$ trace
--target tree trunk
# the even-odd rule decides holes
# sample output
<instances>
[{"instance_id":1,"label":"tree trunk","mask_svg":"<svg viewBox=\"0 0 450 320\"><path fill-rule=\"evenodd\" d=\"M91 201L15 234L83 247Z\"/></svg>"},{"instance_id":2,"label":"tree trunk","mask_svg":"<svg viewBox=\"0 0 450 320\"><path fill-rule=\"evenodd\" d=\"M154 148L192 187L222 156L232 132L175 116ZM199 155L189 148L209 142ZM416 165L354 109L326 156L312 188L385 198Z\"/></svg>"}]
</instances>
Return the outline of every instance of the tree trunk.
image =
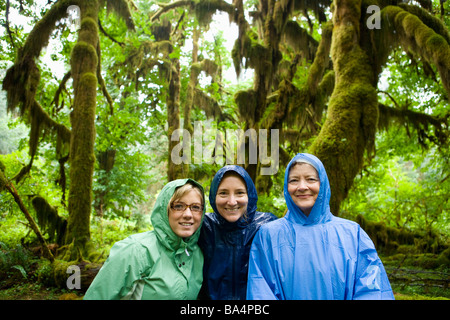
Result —
<instances>
[{"instance_id":1,"label":"tree trunk","mask_svg":"<svg viewBox=\"0 0 450 320\"><path fill-rule=\"evenodd\" d=\"M98 31L98 17L99 5L98 1L86 1L79 1L81 16L81 26L77 43L73 49L71 59L71 71L73 79L74 95L74 102L71 117L72 131L70 149L70 178L69 201L69 214L66 244L74 243L70 248L72 260L77 257L78 252L86 255L87 245L90 240L90 218L92 198L92 182L95 159L94 151L96 102L97 86L97 71L98 63L97 48L99 40Z\"/></svg>"},{"instance_id":2,"label":"tree trunk","mask_svg":"<svg viewBox=\"0 0 450 320\"><path fill-rule=\"evenodd\" d=\"M373 151L376 130L378 118L377 97L376 90L373 84L374 77L368 54L360 47L360 32L361 0L339 0L334 2L333 20L334 26L332 37L331 53L335 74L335 87L329 102L327 118L317 138L311 146L309 151L321 159L327 171L331 187L331 211L338 216L340 203L347 196L355 177L362 167L365 151Z\"/></svg>"},{"instance_id":3,"label":"tree trunk","mask_svg":"<svg viewBox=\"0 0 450 320\"><path fill-rule=\"evenodd\" d=\"M171 61L170 79L168 92L167 97L167 120L168 124L169 150L168 157L169 155L168 178L169 181L174 180L179 178L183 178L183 163L178 164L174 163L171 156L174 148L176 146L180 143L179 140L172 141L172 135L174 131L180 128L180 85L180 63L178 58L172 58ZM179 138L181 140L181 134Z\"/></svg>"}]
</instances>

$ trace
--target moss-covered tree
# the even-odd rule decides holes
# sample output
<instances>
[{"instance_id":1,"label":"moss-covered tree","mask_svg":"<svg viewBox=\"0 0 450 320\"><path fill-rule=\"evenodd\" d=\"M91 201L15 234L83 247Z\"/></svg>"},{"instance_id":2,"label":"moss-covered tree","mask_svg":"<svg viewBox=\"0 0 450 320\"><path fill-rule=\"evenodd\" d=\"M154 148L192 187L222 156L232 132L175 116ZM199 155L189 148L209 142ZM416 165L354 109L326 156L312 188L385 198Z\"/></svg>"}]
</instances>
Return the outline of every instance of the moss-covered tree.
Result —
<instances>
[{"instance_id":1,"label":"moss-covered tree","mask_svg":"<svg viewBox=\"0 0 450 320\"><path fill-rule=\"evenodd\" d=\"M355 177L362 168L365 156L369 157L374 151L375 134L378 127L380 112L383 107L379 105L376 90L379 76L391 50L399 45L407 52L414 56L424 59L426 63L435 64L448 95L450 95L449 84L450 60L449 33L439 20L423 9L415 6L402 5L396 6L387 6L382 9L380 19L380 28L368 28L367 21L370 15L366 14L369 2L356 1L334 1L332 8L334 26L331 51L336 83L328 105L327 118L317 138L309 150L321 158L327 169L333 191L332 211L338 214L341 201L346 197ZM446 145L448 136L444 133L445 119L438 120L428 116L416 113L416 121L411 117L411 123L422 121L435 127L436 141ZM410 111L405 109L402 113L405 119ZM384 111L383 116L388 116Z\"/></svg>"},{"instance_id":2,"label":"moss-covered tree","mask_svg":"<svg viewBox=\"0 0 450 320\"><path fill-rule=\"evenodd\" d=\"M96 74L99 62L97 53L98 41L98 19L99 3L95 1L80 1L81 25L77 43L73 49L71 57L71 71L73 80L74 94L73 110L71 116L72 132L69 155L70 169L69 210L69 218L66 239L66 243L72 243L77 247L84 250L90 239L90 218L92 198L92 181L95 159L94 150L96 105L97 97L97 84L98 80Z\"/></svg>"},{"instance_id":3,"label":"moss-covered tree","mask_svg":"<svg viewBox=\"0 0 450 320\"><path fill-rule=\"evenodd\" d=\"M250 4L241 0L234 0L232 4L219 0L193 1L176 1L164 5L158 14L180 7L186 7L194 10L198 19L202 21L210 21L213 14L218 11L227 12L231 20L238 25L240 31L232 53L233 61L238 75L244 67L254 69L253 87L236 92L235 99L241 120L247 128L279 129L281 133L280 157L281 167L296 153L302 150L313 153L323 160L329 174L332 190L332 211L338 215L341 201L346 197L355 177L375 152L375 134L381 128L386 128L393 119L401 119L402 123L418 130L422 139L428 139L440 145L448 144L445 115L438 117L405 108L387 106L378 102L377 88L380 75L391 53L400 49L432 74L434 65L439 76L436 80L444 87L448 101L449 91L449 32L443 21L443 5L436 11L431 1L423 1L416 5L408 5L398 1L326 0L317 1L299 0L286 0L280 1L260 0ZM259 166L246 163L246 168L257 183L258 191L269 193L270 177L258 177ZM252 17L251 24L247 19L246 12ZM440 12L441 18L435 17L435 12ZM368 23L375 19L377 24Z\"/></svg>"},{"instance_id":4,"label":"moss-covered tree","mask_svg":"<svg viewBox=\"0 0 450 320\"><path fill-rule=\"evenodd\" d=\"M97 88L100 87L105 95L103 79L99 76L100 58L98 19L99 10L107 4L107 8L114 11L125 20L129 28L133 28L128 1L124 0L107 1L99 0L87 0L67 1L63 0L55 3L45 14L29 34L23 47L19 49L15 63L8 71L3 81L3 89L7 91L8 111L14 111L16 107L20 107L20 113L30 124L30 130L29 147L31 160L15 178L19 181L31 168L33 161L43 129L51 131L56 137L56 153L64 171L64 163L68 156L70 164L69 215L65 242L67 245L64 258L68 260L77 258L81 254L87 257L90 237L90 218L92 198L92 178L95 159L94 152L95 130L94 122L96 114L97 94ZM36 62L40 55L42 50L48 43L51 34L58 26L57 22L67 15L67 8L74 5L80 9L80 28L78 32L78 40L71 53L70 70L63 79L60 88L64 85L70 75L73 79L73 101L71 117L71 129L55 121L40 104L36 98L36 93L40 84L40 70ZM62 153L66 150L70 149L67 155Z\"/></svg>"}]
</instances>

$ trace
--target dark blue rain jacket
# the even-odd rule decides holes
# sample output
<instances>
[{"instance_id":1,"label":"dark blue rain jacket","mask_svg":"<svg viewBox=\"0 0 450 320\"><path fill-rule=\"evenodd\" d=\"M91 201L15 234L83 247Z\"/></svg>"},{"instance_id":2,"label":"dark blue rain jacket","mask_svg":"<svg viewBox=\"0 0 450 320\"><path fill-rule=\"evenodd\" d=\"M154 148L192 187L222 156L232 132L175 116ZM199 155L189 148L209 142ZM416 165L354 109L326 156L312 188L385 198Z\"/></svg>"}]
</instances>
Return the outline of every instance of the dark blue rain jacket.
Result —
<instances>
[{"instance_id":1,"label":"dark blue rain jacket","mask_svg":"<svg viewBox=\"0 0 450 320\"><path fill-rule=\"evenodd\" d=\"M258 198L255 186L250 176L241 166L230 165L222 168L216 173L211 184L209 199L214 212L205 214L198 244L203 251L204 257L204 275L203 286L199 298L206 298L216 300L244 300L246 296L249 253L252 241L260 226L270 221L277 219L272 213L257 212L257 202ZM246 183L248 196L247 217L241 217L238 221L231 223L225 220L218 212L215 204L217 190L224 174L229 171L233 171L239 174Z\"/></svg>"},{"instance_id":2,"label":"dark blue rain jacket","mask_svg":"<svg viewBox=\"0 0 450 320\"><path fill-rule=\"evenodd\" d=\"M284 190L288 211L285 217L261 227L254 240L250 254L247 299L283 299L294 300L307 299L311 300L322 299L395 299L383 265L370 238L357 223L333 216L330 211L329 203L331 192L325 168L319 159L309 154L297 154L288 165L285 175ZM305 215L300 208L295 205L287 190L289 170L297 160L309 163L318 171L320 182L319 194L309 216Z\"/></svg>"}]
</instances>

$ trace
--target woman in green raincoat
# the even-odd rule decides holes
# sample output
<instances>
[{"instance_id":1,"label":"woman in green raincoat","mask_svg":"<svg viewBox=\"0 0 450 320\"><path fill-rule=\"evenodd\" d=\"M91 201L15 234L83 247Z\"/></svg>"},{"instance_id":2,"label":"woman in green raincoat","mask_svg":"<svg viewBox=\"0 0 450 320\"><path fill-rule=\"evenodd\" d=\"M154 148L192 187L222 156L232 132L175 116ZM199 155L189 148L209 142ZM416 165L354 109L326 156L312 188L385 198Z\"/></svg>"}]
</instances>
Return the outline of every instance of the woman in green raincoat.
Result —
<instances>
[{"instance_id":1,"label":"woman in green raincoat","mask_svg":"<svg viewBox=\"0 0 450 320\"><path fill-rule=\"evenodd\" d=\"M158 196L151 216L151 220L154 230L133 235L114 244L108 258L85 294L84 299L99 299L103 300L124 299L144 300L149 299L196 299L202 283L203 255L197 243L204 214L204 191L201 185L190 179L177 179L166 184Z\"/></svg>"}]
</instances>

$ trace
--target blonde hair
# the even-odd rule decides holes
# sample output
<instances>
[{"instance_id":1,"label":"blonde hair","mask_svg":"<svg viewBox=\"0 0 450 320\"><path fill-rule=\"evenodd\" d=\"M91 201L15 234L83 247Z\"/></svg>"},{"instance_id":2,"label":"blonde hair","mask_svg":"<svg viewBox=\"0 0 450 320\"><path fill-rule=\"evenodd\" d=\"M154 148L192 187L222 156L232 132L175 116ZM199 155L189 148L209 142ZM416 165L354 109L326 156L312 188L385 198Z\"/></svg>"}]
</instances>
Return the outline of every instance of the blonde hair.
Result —
<instances>
[{"instance_id":1,"label":"blonde hair","mask_svg":"<svg viewBox=\"0 0 450 320\"><path fill-rule=\"evenodd\" d=\"M195 185L189 182L177 188L176 189L169 202L167 210L169 211L170 206L175 202L180 199L186 194L192 190L194 190L200 195L201 199L201 204L204 205L203 201L204 199L204 195L202 190Z\"/></svg>"}]
</instances>

